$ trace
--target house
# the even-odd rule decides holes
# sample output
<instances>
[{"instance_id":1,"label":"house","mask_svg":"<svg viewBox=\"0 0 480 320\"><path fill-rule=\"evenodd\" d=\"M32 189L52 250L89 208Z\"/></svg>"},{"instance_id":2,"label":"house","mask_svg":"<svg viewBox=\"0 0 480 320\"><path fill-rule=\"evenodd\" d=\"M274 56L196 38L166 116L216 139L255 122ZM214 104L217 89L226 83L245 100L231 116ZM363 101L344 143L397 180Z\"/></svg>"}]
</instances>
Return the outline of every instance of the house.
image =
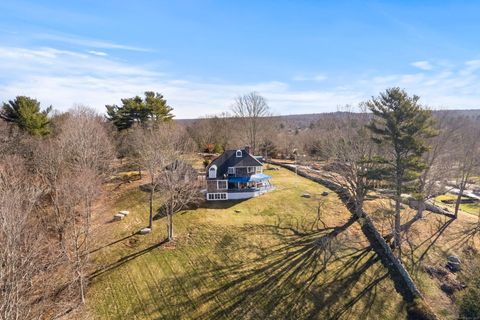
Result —
<instances>
[{"instance_id":1,"label":"house","mask_svg":"<svg viewBox=\"0 0 480 320\"><path fill-rule=\"evenodd\" d=\"M211 162L206 169L206 178L207 186L206 199L211 201L222 200L235 200L251 198L272 190L273 186L269 183L270 176L263 174L263 166L261 162L249 152L249 147L243 149L233 150L228 150Z\"/></svg>"}]
</instances>

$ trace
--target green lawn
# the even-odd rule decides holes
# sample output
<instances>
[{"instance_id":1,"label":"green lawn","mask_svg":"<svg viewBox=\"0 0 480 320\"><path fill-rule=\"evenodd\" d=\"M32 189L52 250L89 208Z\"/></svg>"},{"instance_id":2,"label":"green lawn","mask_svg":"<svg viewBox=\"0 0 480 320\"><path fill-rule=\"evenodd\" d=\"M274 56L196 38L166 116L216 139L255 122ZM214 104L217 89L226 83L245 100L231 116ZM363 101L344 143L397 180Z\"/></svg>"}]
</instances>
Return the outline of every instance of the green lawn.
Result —
<instances>
[{"instance_id":1,"label":"green lawn","mask_svg":"<svg viewBox=\"0 0 480 320\"><path fill-rule=\"evenodd\" d=\"M131 213L125 220L105 225L114 242L98 240L98 250L94 252L94 271L88 298L88 305L95 318L104 319L304 319L347 318L394 319L404 315L401 297L395 293L391 280L386 276L387 272L377 259L360 230L336 195L332 193L325 197L319 194L328 189L285 170L265 172L273 176L272 182L278 189L260 197L237 203L227 202L204 204L200 208L179 213L174 218L176 241L172 244L164 244L166 229L164 218L155 221L153 233L147 236L131 235L147 223L146 193L136 190L121 194L113 210L128 209ZM300 196L307 192L313 197L307 198ZM320 220L317 214L320 203Z\"/></svg>"},{"instance_id":2,"label":"green lawn","mask_svg":"<svg viewBox=\"0 0 480 320\"><path fill-rule=\"evenodd\" d=\"M452 212L454 212L455 206L455 204L449 204L441 202L443 200L451 200L455 201L457 199L457 195L449 193L446 194L437 196L435 199L435 201L439 202L441 207L445 207L447 208ZM480 202L476 201L478 202L470 203L461 203L460 206L460 210L470 214L479 215L480 211ZM463 197L463 199L467 199L469 198Z\"/></svg>"}]
</instances>

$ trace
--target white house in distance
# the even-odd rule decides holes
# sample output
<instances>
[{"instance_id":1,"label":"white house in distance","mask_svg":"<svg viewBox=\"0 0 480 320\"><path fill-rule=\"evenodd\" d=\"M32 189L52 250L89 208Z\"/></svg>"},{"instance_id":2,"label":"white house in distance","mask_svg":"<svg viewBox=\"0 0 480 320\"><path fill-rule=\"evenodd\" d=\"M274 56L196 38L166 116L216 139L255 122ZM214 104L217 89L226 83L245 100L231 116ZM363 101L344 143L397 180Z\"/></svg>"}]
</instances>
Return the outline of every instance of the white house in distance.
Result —
<instances>
[{"instance_id":1,"label":"white house in distance","mask_svg":"<svg viewBox=\"0 0 480 320\"><path fill-rule=\"evenodd\" d=\"M263 174L263 164L252 155L250 154L248 146L244 149L232 150L228 150L212 161L206 169L206 176L207 186L206 199L210 201L229 200L236 200L252 198L274 189L269 180L270 176Z\"/></svg>"}]
</instances>

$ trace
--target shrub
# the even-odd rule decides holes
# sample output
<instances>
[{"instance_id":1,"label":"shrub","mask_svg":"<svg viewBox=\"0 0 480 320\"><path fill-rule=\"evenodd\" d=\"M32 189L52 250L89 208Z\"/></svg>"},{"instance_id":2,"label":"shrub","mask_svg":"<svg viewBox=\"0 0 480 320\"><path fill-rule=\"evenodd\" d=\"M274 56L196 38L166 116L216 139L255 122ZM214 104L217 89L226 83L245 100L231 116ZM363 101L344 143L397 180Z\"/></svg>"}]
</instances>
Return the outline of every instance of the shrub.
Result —
<instances>
[{"instance_id":1,"label":"shrub","mask_svg":"<svg viewBox=\"0 0 480 320\"><path fill-rule=\"evenodd\" d=\"M459 319L480 319L480 286L476 285L471 287L465 290L465 292L463 293L459 302Z\"/></svg>"}]
</instances>

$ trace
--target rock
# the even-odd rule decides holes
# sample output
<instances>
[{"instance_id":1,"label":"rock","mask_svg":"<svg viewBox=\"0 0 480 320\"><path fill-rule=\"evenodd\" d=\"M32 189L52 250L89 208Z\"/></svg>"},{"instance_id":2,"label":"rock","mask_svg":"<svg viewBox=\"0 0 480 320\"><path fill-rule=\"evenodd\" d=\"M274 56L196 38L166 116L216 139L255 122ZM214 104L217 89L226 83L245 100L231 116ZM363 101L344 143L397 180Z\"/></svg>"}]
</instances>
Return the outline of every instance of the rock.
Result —
<instances>
[{"instance_id":1,"label":"rock","mask_svg":"<svg viewBox=\"0 0 480 320\"><path fill-rule=\"evenodd\" d=\"M451 295L454 293L455 289L447 283L442 283L440 287L440 289L446 293L446 294Z\"/></svg>"},{"instance_id":2,"label":"rock","mask_svg":"<svg viewBox=\"0 0 480 320\"><path fill-rule=\"evenodd\" d=\"M125 216L122 214L116 214L113 216L113 220L115 221L119 221L122 220Z\"/></svg>"},{"instance_id":3,"label":"rock","mask_svg":"<svg viewBox=\"0 0 480 320\"><path fill-rule=\"evenodd\" d=\"M461 263L460 259L456 256L454 255L452 255L448 257L447 262L447 267L453 272L457 272L461 270Z\"/></svg>"},{"instance_id":4,"label":"rock","mask_svg":"<svg viewBox=\"0 0 480 320\"><path fill-rule=\"evenodd\" d=\"M139 233L141 235L145 235L151 233L151 229L149 228L144 228L140 230Z\"/></svg>"},{"instance_id":5,"label":"rock","mask_svg":"<svg viewBox=\"0 0 480 320\"><path fill-rule=\"evenodd\" d=\"M455 293L455 291L457 291L461 290L465 288L465 286L456 279L451 276L449 277L445 277L447 278L443 281L442 282L440 287L442 291L444 291L446 294L451 295Z\"/></svg>"},{"instance_id":6,"label":"rock","mask_svg":"<svg viewBox=\"0 0 480 320\"><path fill-rule=\"evenodd\" d=\"M307 193L305 193L301 196L303 197L306 198L311 198L311 195Z\"/></svg>"},{"instance_id":7,"label":"rock","mask_svg":"<svg viewBox=\"0 0 480 320\"><path fill-rule=\"evenodd\" d=\"M240 213L241 211L237 209L233 211L236 213Z\"/></svg>"},{"instance_id":8,"label":"rock","mask_svg":"<svg viewBox=\"0 0 480 320\"><path fill-rule=\"evenodd\" d=\"M325 191L324 192L323 191L321 195L324 196L328 196L329 194L329 192Z\"/></svg>"},{"instance_id":9,"label":"rock","mask_svg":"<svg viewBox=\"0 0 480 320\"><path fill-rule=\"evenodd\" d=\"M121 210L123 211L119 211L118 214L123 214L121 215L128 216L129 215L129 211L125 210Z\"/></svg>"},{"instance_id":10,"label":"rock","mask_svg":"<svg viewBox=\"0 0 480 320\"><path fill-rule=\"evenodd\" d=\"M430 275L439 279L444 277L448 275L449 273L448 269L445 268L441 266L435 267L437 266L424 265L424 270Z\"/></svg>"}]
</instances>

